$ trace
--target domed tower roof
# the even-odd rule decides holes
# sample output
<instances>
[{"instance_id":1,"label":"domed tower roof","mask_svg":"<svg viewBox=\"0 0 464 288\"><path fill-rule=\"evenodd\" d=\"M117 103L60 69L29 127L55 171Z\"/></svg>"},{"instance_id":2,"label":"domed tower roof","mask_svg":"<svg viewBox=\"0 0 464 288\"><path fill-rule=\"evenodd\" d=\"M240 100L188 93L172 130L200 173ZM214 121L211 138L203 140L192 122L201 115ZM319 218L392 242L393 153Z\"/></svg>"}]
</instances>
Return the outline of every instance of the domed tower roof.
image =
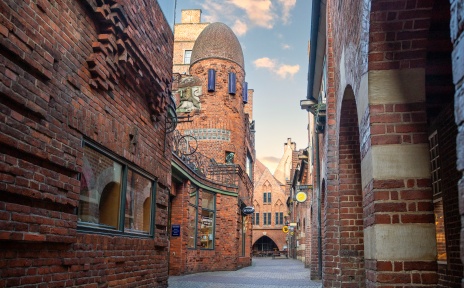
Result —
<instances>
[{"instance_id":1,"label":"domed tower roof","mask_svg":"<svg viewBox=\"0 0 464 288\"><path fill-rule=\"evenodd\" d=\"M202 31L195 42L192 52L190 65L192 65L200 60L212 58L225 59L235 62L244 70L244 60L241 46L234 32L226 25L219 22L209 24L203 31Z\"/></svg>"}]
</instances>

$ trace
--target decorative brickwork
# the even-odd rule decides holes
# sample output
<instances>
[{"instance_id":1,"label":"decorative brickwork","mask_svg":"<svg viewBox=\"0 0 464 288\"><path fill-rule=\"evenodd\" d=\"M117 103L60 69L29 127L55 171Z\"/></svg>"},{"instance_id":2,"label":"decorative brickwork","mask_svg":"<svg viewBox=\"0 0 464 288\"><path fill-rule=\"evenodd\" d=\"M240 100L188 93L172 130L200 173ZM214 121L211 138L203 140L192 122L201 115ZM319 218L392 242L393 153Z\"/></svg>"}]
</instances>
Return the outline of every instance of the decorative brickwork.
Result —
<instances>
[{"instance_id":1,"label":"decorative brickwork","mask_svg":"<svg viewBox=\"0 0 464 288\"><path fill-rule=\"evenodd\" d=\"M168 234L166 236L168 196L167 188L171 185L171 146L163 144L166 136L164 125L154 124L153 114L158 120L164 117L171 78L173 35L156 1L49 0L27 1L5 1L0 1L0 144L0 259L0 287L26 286L43 287L167 287L167 266ZM128 163L157 180L156 209L152 223L155 236L135 238L98 231L93 234L84 232L78 218L84 152L83 139L93 143L122 162ZM146 95L144 91L152 91L153 95Z\"/></svg>"}]
</instances>

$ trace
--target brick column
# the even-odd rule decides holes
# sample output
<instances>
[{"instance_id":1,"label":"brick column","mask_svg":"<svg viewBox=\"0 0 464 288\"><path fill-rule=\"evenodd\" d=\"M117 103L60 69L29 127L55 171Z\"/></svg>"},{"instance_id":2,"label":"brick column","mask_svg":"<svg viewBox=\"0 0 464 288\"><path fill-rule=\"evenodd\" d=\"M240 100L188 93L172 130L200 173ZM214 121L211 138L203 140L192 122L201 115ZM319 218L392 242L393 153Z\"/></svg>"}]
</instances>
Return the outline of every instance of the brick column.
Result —
<instances>
[{"instance_id":1,"label":"brick column","mask_svg":"<svg viewBox=\"0 0 464 288\"><path fill-rule=\"evenodd\" d=\"M451 0L451 22L450 26L451 34L451 40L453 44L452 63L453 61L453 81L455 85L455 121L458 126L457 147L457 169L464 173L464 90L464 86L463 82L464 78L464 26L464 0ZM464 263L464 224L463 220L464 212L464 175L458 183L459 191L459 202L461 218L461 259ZM464 288L464 281L460 286Z\"/></svg>"}]
</instances>

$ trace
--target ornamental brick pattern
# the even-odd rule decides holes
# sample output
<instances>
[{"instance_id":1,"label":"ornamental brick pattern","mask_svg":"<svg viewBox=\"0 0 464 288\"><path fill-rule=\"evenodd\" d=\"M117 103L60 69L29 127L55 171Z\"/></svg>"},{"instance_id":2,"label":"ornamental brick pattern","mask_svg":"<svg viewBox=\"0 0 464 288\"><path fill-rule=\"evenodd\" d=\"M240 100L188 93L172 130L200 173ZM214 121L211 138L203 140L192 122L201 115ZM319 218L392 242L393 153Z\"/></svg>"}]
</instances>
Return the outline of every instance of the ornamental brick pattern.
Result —
<instances>
[{"instance_id":1,"label":"ornamental brick pattern","mask_svg":"<svg viewBox=\"0 0 464 288\"><path fill-rule=\"evenodd\" d=\"M166 135L163 123L171 78L173 35L156 1L96 1L92 0L78 1L15 1L5 0L0 2L0 173L0 258L0 286L72 287L166 287L168 238L166 234L168 195L167 188L171 183L171 147L163 145ZM81 182L79 178L83 165L83 139L97 143L103 149L145 171L158 179L159 188L156 197L154 238L134 238L117 235L89 234L79 229L77 215ZM150 95L143 91L154 91Z\"/></svg>"}]
</instances>

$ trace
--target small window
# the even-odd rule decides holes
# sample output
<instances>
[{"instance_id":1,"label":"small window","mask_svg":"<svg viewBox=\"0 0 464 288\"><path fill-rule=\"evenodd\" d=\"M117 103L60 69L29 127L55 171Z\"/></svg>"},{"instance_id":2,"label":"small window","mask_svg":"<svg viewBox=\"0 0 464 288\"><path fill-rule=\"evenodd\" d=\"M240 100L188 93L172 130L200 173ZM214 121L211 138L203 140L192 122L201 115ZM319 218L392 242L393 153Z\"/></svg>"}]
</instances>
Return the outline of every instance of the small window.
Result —
<instances>
[{"instance_id":1,"label":"small window","mask_svg":"<svg viewBox=\"0 0 464 288\"><path fill-rule=\"evenodd\" d=\"M270 204L271 202L271 192L264 192L263 195L263 203L265 203Z\"/></svg>"},{"instance_id":2,"label":"small window","mask_svg":"<svg viewBox=\"0 0 464 288\"><path fill-rule=\"evenodd\" d=\"M265 212L267 213L263 213L263 225L271 225L271 212Z\"/></svg>"},{"instance_id":3,"label":"small window","mask_svg":"<svg viewBox=\"0 0 464 288\"><path fill-rule=\"evenodd\" d=\"M84 147L83 168L80 176L81 186L79 199L78 220L79 229L91 232L99 232L113 234L125 233L147 235L153 235L154 201L154 196L156 183L153 177L124 162L116 157L92 144L85 142Z\"/></svg>"},{"instance_id":4,"label":"small window","mask_svg":"<svg viewBox=\"0 0 464 288\"><path fill-rule=\"evenodd\" d=\"M252 176L253 166L253 162L251 157L249 153L247 153L246 164L246 172L250 179L253 180L253 174Z\"/></svg>"},{"instance_id":5,"label":"small window","mask_svg":"<svg viewBox=\"0 0 464 288\"><path fill-rule=\"evenodd\" d=\"M184 53L184 64L190 64L191 60L191 58L192 50L185 50Z\"/></svg>"},{"instance_id":6,"label":"small window","mask_svg":"<svg viewBox=\"0 0 464 288\"><path fill-rule=\"evenodd\" d=\"M259 213L255 213L253 214L254 216L253 225L260 225L260 217Z\"/></svg>"},{"instance_id":7,"label":"small window","mask_svg":"<svg viewBox=\"0 0 464 288\"><path fill-rule=\"evenodd\" d=\"M275 212L275 224L278 225L282 225L283 223L283 212Z\"/></svg>"}]
</instances>

